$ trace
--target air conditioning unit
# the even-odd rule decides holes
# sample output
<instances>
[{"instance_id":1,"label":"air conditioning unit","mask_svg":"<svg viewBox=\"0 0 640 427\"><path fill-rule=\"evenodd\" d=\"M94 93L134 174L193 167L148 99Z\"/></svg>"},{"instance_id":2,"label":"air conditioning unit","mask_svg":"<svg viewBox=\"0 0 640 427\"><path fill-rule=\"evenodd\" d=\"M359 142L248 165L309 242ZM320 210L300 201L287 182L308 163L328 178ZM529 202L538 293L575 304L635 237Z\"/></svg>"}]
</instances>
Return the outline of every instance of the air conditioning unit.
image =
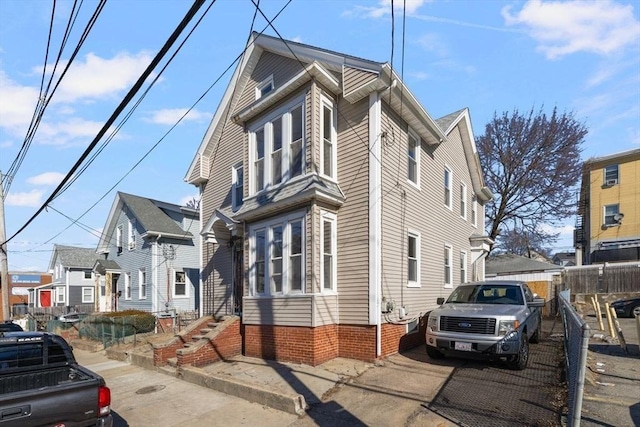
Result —
<instances>
[{"instance_id":1,"label":"air conditioning unit","mask_svg":"<svg viewBox=\"0 0 640 427\"><path fill-rule=\"evenodd\" d=\"M608 186L612 186L618 184L618 180L616 179L609 179L605 181L605 185Z\"/></svg>"},{"instance_id":2,"label":"air conditioning unit","mask_svg":"<svg viewBox=\"0 0 640 427\"><path fill-rule=\"evenodd\" d=\"M122 252L122 246L117 246L117 254L123 253Z\"/></svg>"}]
</instances>

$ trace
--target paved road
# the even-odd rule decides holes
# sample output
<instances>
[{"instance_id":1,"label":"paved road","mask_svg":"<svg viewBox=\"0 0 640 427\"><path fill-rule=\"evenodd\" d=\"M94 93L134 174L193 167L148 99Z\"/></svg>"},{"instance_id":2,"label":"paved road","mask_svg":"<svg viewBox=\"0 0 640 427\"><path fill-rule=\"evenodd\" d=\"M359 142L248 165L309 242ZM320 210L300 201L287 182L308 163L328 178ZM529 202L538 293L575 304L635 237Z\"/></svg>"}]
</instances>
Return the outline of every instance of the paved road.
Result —
<instances>
[{"instance_id":1,"label":"paved road","mask_svg":"<svg viewBox=\"0 0 640 427\"><path fill-rule=\"evenodd\" d=\"M101 352L95 353L74 349L74 353L79 363L104 377L112 393L112 411L115 422L114 427L137 427L160 426L164 427L183 426L251 426L278 427L290 425L298 418L294 415L278 411L239 399L156 372L122 362L110 360Z\"/></svg>"}]
</instances>

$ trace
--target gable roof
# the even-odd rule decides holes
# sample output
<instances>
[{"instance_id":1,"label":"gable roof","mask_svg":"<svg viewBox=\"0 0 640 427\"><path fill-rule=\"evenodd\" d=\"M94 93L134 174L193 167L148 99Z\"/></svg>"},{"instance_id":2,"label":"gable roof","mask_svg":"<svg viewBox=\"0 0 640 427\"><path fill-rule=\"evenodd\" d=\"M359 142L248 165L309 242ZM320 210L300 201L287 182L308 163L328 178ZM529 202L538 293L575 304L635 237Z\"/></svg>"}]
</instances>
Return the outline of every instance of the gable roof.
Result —
<instances>
[{"instance_id":1,"label":"gable roof","mask_svg":"<svg viewBox=\"0 0 640 427\"><path fill-rule=\"evenodd\" d=\"M553 270L562 270L562 267L552 263L544 262L529 258L513 254L501 254L488 257L485 262L485 274L490 275L494 274L496 275L514 273L522 273L541 272Z\"/></svg>"},{"instance_id":2,"label":"gable roof","mask_svg":"<svg viewBox=\"0 0 640 427\"><path fill-rule=\"evenodd\" d=\"M198 213L196 210L165 202L121 192L118 192L114 200L97 249L98 252L103 252L109 249L111 237L117 224L118 213L122 211L125 205L129 209L139 225L144 229L143 237L150 236L160 236L181 239L189 239L194 236L189 230L185 230L166 214L172 211L183 215L197 217Z\"/></svg>"},{"instance_id":3,"label":"gable roof","mask_svg":"<svg viewBox=\"0 0 640 427\"><path fill-rule=\"evenodd\" d=\"M91 269L98 258L96 251L92 248L85 248L54 244L54 248L49 267L50 271L54 269L56 263L56 259L59 258L62 266L69 268Z\"/></svg>"}]
</instances>

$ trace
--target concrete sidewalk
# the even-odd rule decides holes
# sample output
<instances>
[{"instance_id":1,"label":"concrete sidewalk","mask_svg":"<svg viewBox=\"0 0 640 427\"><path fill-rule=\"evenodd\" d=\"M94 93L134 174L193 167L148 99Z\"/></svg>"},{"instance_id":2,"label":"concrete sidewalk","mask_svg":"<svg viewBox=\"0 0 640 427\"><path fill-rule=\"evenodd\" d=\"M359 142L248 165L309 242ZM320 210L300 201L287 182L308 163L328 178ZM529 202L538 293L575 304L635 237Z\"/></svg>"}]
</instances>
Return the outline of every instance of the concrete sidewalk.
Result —
<instances>
[{"instance_id":1,"label":"concrete sidewalk","mask_svg":"<svg viewBox=\"0 0 640 427\"><path fill-rule=\"evenodd\" d=\"M428 404L438 392L457 364L455 360L437 364L431 364L422 346L406 353L392 356L376 364L367 363L350 359L338 358L316 367L298 364L283 363L241 356L201 368L187 367L178 369L170 367L157 368L152 365L149 353L140 348L138 352L125 346L119 347L108 348L109 357L170 375L192 383L271 408L299 416L294 425L304 426L321 425L375 426L380 425L431 425L445 427L455 424L427 409ZM74 348L92 349L91 344L75 341ZM107 352L100 350L98 354L105 358ZM334 399L339 391L340 399Z\"/></svg>"}]
</instances>

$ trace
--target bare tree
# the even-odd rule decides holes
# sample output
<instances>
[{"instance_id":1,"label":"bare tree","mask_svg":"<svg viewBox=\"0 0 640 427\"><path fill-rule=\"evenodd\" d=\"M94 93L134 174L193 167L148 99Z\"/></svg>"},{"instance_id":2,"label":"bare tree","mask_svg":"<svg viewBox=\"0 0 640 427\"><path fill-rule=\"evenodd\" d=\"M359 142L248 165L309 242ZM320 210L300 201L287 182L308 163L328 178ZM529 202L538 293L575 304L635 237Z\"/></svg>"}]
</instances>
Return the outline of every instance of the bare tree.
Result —
<instances>
[{"instance_id":1,"label":"bare tree","mask_svg":"<svg viewBox=\"0 0 640 427\"><path fill-rule=\"evenodd\" d=\"M551 226L557 225L575 213L576 201L574 196L577 184L581 176L581 146L588 131L584 124L577 121L572 113L558 113L555 107L550 117L541 109L536 113L533 108L526 114L522 114L516 109L511 113L494 114L494 118L486 125L484 135L475 138L487 186L494 192L495 201L486 207L486 226L490 236L503 251L505 247L517 245L517 241L507 242L516 238L523 244L542 251L557 241L558 233L550 232Z\"/></svg>"},{"instance_id":2,"label":"bare tree","mask_svg":"<svg viewBox=\"0 0 640 427\"><path fill-rule=\"evenodd\" d=\"M195 210L199 209L200 201L200 200L195 197L192 197L191 199L187 201L186 206L188 208L195 209Z\"/></svg>"}]
</instances>

